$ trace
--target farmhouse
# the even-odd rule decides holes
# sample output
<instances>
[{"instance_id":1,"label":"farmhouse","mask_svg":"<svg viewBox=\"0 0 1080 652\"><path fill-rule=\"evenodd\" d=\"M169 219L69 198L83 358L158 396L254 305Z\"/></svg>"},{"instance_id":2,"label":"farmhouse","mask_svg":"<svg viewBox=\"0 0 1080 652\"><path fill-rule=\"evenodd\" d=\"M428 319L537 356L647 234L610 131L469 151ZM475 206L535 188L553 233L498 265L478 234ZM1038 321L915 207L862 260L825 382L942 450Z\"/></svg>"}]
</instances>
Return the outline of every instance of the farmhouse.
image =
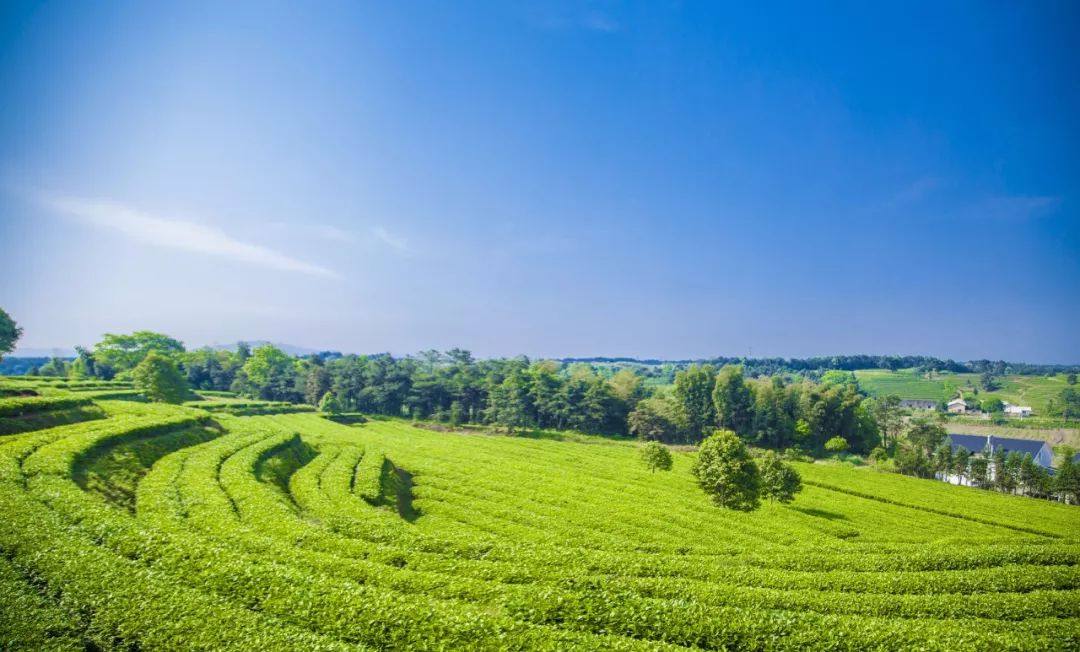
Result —
<instances>
[{"instance_id":1,"label":"farmhouse","mask_svg":"<svg viewBox=\"0 0 1080 652\"><path fill-rule=\"evenodd\" d=\"M992 456L1000 450L1007 454L1015 451L1021 455L1030 454L1035 463L1052 472L1053 451L1047 442L1038 440L1007 438L977 435L949 434L949 440L954 454L962 448L974 455ZM970 485L970 479L948 474L941 479L954 484ZM993 477L993 468L989 472Z\"/></svg>"},{"instance_id":2,"label":"farmhouse","mask_svg":"<svg viewBox=\"0 0 1080 652\"><path fill-rule=\"evenodd\" d=\"M1032 412L1032 408L1029 406L1018 406L1005 402L1003 410L1006 416L1014 416L1022 418L1030 416Z\"/></svg>"},{"instance_id":3,"label":"farmhouse","mask_svg":"<svg viewBox=\"0 0 1080 652\"><path fill-rule=\"evenodd\" d=\"M927 410L932 410L936 408L937 402L932 400L918 399L904 399L900 401L900 407L905 408Z\"/></svg>"},{"instance_id":4,"label":"farmhouse","mask_svg":"<svg viewBox=\"0 0 1080 652\"><path fill-rule=\"evenodd\" d=\"M947 408L948 412L962 414L967 411L966 403L962 397L958 397L947 403Z\"/></svg>"}]
</instances>

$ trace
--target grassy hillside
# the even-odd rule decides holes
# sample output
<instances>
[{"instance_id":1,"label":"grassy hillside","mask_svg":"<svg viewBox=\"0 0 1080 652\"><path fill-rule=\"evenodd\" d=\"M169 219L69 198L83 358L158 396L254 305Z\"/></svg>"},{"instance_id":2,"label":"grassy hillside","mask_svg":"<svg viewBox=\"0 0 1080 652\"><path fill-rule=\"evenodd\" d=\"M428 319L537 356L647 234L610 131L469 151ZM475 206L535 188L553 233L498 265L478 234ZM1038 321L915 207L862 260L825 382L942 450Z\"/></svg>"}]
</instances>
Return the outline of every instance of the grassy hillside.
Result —
<instances>
[{"instance_id":1,"label":"grassy hillside","mask_svg":"<svg viewBox=\"0 0 1080 652\"><path fill-rule=\"evenodd\" d=\"M101 416L0 437L0 637L3 649L258 649L262 650L471 649L649 650L706 649L1076 649L1080 644L1080 508L842 466L799 464L807 486L791 506L767 504L753 514L718 510L696 486L690 470L693 453L676 453L674 471L649 473L639 460L637 444L581 435L565 441L428 431L394 419L342 426L312 412L242 416L181 406L98 400Z\"/></svg>"},{"instance_id":2,"label":"grassy hillside","mask_svg":"<svg viewBox=\"0 0 1080 652\"><path fill-rule=\"evenodd\" d=\"M958 391L962 391L966 397L974 395L974 389L979 387L979 374L936 373L929 379L913 370L861 370L855 372L861 387L873 396L895 394L905 399L947 400L956 396ZM1065 375L1059 375L1054 377L1013 375L994 378L1001 387L993 392L986 392L980 388L977 397L981 399L996 398L1018 405L1029 405L1037 412L1045 412L1048 402L1066 387Z\"/></svg>"}]
</instances>

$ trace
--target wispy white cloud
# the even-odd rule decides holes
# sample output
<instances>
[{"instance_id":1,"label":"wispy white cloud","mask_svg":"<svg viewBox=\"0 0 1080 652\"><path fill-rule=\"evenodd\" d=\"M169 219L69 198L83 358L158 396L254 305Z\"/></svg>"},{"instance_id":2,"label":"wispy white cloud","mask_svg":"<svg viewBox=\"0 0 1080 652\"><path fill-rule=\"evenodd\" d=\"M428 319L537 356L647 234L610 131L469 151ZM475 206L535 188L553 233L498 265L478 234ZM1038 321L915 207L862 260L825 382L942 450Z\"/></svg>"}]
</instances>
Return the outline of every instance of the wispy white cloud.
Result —
<instances>
[{"instance_id":1,"label":"wispy white cloud","mask_svg":"<svg viewBox=\"0 0 1080 652\"><path fill-rule=\"evenodd\" d=\"M331 278L341 278L338 273L323 266L306 262L263 246L240 241L217 228L194 222L167 218L142 212L114 202L81 198L49 197L42 201L48 208L96 227L113 230L135 241L154 246L197 253L258 266Z\"/></svg>"},{"instance_id":2,"label":"wispy white cloud","mask_svg":"<svg viewBox=\"0 0 1080 652\"><path fill-rule=\"evenodd\" d=\"M408 242L405 238L392 234L382 227L374 227L371 231L372 234L379 242L388 246L396 252L400 254L405 254L410 253Z\"/></svg>"}]
</instances>

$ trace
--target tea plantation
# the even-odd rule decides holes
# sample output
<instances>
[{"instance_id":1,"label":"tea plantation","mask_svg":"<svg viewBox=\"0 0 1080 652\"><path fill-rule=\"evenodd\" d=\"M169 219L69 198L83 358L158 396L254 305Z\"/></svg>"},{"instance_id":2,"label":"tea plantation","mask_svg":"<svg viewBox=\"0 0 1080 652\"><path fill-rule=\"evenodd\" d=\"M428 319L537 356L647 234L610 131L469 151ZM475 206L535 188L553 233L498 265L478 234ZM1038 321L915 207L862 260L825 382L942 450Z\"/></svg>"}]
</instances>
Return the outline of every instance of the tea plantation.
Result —
<instances>
[{"instance_id":1,"label":"tea plantation","mask_svg":"<svg viewBox=\"0 0 1080 652\"><path fill-rule=\"evenodd\" d=\"M796 464L806 486L791 505L766 505L751 514L720 510L698 488L690 471L693 453L676 453L673 471L652 473L640 462L637 443L582 436L561 440L428 431L394 419L344 425L312 412L286 413L286 406L222 400L167 406L133 401L129 389L101 383L60 387L6 380L0 408L0 650L365 650L522 649L583 650L772 649L1068 650L1080 648L1080 508L847 467Z\"/></svg>"}]
</instances>

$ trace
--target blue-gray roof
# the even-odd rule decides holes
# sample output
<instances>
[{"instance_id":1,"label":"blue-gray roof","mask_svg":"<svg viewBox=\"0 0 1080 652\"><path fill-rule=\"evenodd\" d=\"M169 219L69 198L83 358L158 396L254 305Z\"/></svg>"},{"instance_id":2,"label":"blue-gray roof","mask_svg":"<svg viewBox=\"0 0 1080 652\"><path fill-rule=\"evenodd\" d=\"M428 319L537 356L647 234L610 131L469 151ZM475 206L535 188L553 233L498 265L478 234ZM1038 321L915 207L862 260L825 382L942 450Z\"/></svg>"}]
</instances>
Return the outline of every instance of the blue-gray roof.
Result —
<instances>
[{"instance_id":1,"label":"blue-gray roof","mask_svg":"<svg viewBox=\"0 0 1080 652\"><path fill-rule=\"evenodd\" d=\"M994 449L1001 448L1008 452L1016 451L1021 454L1030 453L1034 458L1046 444L1045 441L1025 439L1005 438L993 436ZM983 435L949 434L950 442L954 451L962 447L973 453L980 453L987 447L988 437Z\"/></svg>"}]
</instances>

